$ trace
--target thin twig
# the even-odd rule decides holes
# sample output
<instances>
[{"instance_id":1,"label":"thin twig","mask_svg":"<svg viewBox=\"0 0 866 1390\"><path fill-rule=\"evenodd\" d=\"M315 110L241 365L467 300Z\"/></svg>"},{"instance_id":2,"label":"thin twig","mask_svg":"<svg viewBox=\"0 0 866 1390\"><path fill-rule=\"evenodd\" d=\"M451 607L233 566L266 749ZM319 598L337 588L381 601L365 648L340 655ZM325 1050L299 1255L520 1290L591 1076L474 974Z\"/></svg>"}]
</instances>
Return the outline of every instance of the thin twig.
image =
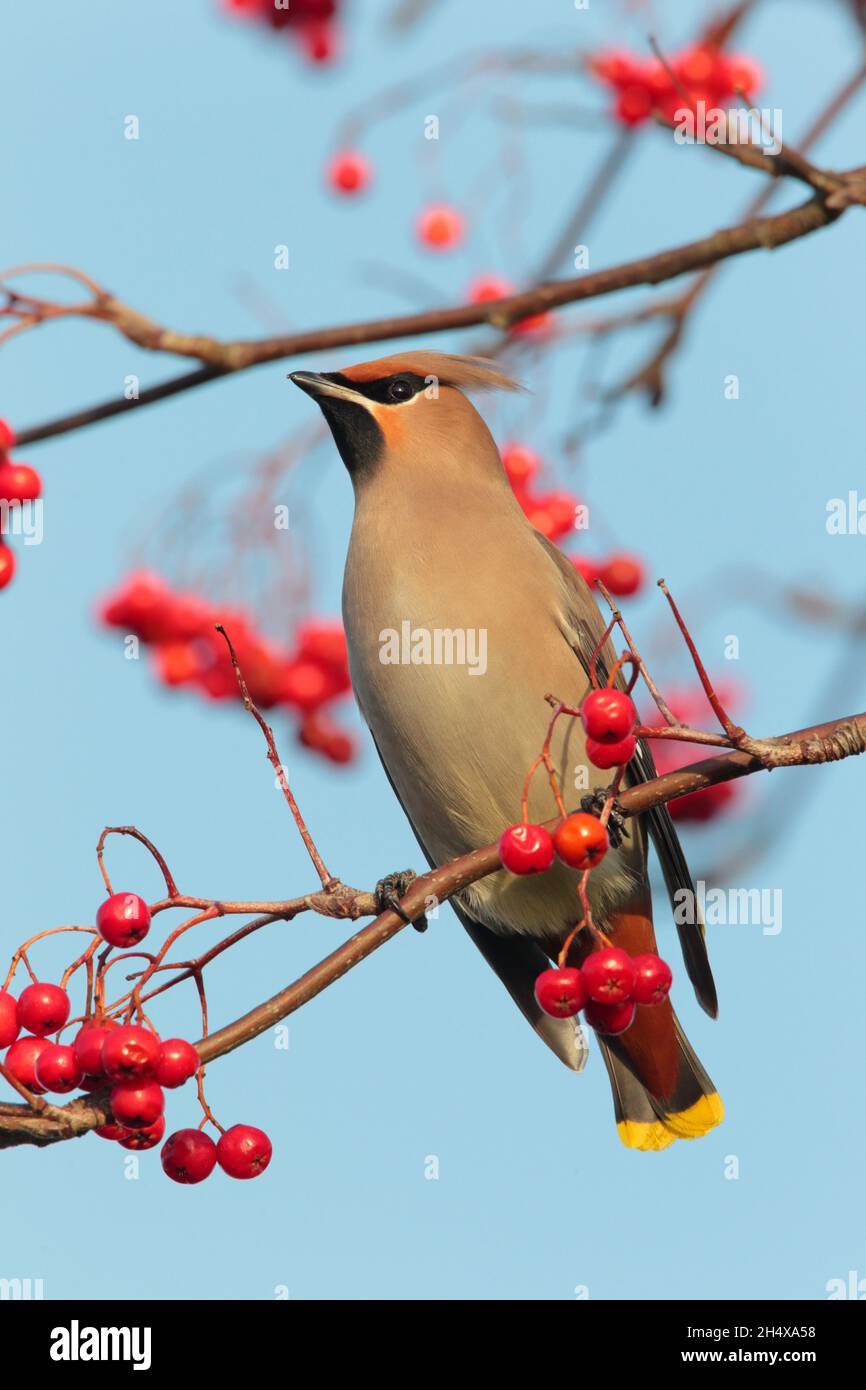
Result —
<instances>
[{"instance_id":1,"label":"thin twig","mask_svg":"<svg viewBox=\"0 0 866 1390\"><path fill-rule=\"evenodd\" d=\"M328 891L337 887L339 882L327 869L317 849L289 785L276 745L272 730L263 717L253 701L241 671L233 645L223 625L217 624L216 629L226 641L237 681L241 692L244 706L253 716L264 734L267 747L267 756L277 776L278 781L305 846L321 881L324 890Z\"/></svg>"}]
</instances>

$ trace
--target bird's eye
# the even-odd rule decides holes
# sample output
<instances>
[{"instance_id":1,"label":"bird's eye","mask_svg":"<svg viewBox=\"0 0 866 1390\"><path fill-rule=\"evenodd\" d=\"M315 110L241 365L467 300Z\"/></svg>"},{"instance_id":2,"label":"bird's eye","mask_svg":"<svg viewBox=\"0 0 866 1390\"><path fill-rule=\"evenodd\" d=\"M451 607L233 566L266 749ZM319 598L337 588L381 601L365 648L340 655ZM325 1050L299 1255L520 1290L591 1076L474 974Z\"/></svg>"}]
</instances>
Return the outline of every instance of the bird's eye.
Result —
<instances>
[{"instance_id":1,"label":"bird's eye","mask_svg":"<svg viewBox=\"0 0 866 1390\"><path fill-rule=\"evenodd\" d=\"M414 394L414 389L412 384L407 378L397 378L388 386L388 395L390 400L397 402L405 401L411 398Z\"/></svg>"}]
</instances>

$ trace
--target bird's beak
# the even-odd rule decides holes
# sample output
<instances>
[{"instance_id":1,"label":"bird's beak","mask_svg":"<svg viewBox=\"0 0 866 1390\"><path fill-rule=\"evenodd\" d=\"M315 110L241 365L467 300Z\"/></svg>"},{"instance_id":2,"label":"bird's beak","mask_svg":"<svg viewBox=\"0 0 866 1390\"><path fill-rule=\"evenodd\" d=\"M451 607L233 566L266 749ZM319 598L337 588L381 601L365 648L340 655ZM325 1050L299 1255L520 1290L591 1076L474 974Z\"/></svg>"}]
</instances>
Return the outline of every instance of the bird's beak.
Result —
<instances>
[{"instance_id":1,"label":"bird's beak","mask_svg":"<svg viewBox=\"0 0 866 1390\"><path fill-rule=\"evenodd\" d=\"M288 375L289 379L296 385L315 400L325 397L332 397L349 401L360 404L365 404L364 396L322 374L309 372L295 372Z\"/></svg>"}]
</instances>

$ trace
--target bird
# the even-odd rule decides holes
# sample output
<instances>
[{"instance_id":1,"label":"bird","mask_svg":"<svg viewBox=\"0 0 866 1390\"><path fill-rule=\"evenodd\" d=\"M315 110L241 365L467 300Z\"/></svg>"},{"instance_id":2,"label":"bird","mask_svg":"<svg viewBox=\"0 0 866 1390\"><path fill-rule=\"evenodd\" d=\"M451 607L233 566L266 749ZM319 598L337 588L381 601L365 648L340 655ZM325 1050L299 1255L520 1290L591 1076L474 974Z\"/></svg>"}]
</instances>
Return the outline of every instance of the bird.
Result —
<instances>
[{"instance_id":1,"label":"bird","mask_svg":"<svg viewBox=\"0 0 866 1390\"><path fill-rule=\"evenodd\" d=\"M605 634L605 622L588 585L563 553L532 527L514 495L492 434L467 392L523 389L493 360L416 349L327 372L293 371L288 378L319 405L354 489L354 515L344 574L342 603L352 687L382 764L428 864L438 866L496 840L517 818L523 780L541 746L552 713L547 694L574 707L588 693L591 656ZM581 1071L588 1047L579 1021L543 1013L533 994L536 979L556 958L580 917L576 871L559 862L544 874L524 878L499 869L451 898L457 917L535 1031L567 1067ZM723 1119L723 1104L667 1001L638 1011L630 1029L618 1036L596 1034L611 1082L617 1133L626 1147L651 1152L704 1135ZM594 924L630 955L656 952L648 862L650 840L659 858L672 905L694 886L668 810L661 806L628 822L628 833L588 876L588 896ZM587 784L575 775L589 766L581 721L559 720L550 753L568 810L578 809ZM688 976L704 1011L716 1018L718 1007L702 922L674 914ZM529 794L529 819L542 822L554 812L546 779L534 778ZM623 785L649 780L655 773L650 750L640 741ZM586 953L585 933L577 933L567 961L577 964ZM614 656L608 643L601 657L609 669Z\"/></svg>"}]
</instances>

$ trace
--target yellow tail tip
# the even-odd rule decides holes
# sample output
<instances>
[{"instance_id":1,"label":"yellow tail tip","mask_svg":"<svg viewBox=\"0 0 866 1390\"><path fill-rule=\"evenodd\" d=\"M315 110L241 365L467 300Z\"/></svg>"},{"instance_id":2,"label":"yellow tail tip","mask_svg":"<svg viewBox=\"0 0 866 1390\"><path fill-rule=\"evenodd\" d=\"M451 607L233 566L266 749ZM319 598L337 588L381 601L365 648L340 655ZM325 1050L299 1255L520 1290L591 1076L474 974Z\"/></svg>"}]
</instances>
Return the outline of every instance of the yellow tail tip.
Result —
<instances>
[{"instance_id":1,"label":"yellow tail tip","mask_svg":"<svg viewBox=\"0 0 866 1390\"><path fill-rule=\"evenodd\" d=\"M617 1123L617 1132L622 1143L629 1148L644 1151L659 1151L665 1149L674 1142L676 1135L668 1130L661 1121L649 1122L642 1122L630 1120L622 1120Z\"/></svg>"},{"instance_id":2,"label":"yellow tail tip","mask_svg":"<svg viewBox=\"0 0 866 1390\"><path fill-rule=\"evenodd\" d=\"M666 1114L663 1120L647 1122L624 1119L617 1123L617 1132L622 1143L629 1148L642 1151L660 1151L666 1149L678 1138L691 1140L703 1136L721 1122L724 1117L724 1107L719 1095L715 1092L701 1097L683 1111Z\"/></svg>"},{"instance_id":3,"label":"yellow tail tip","mask_svg":"<svg viewBox=\"0 0 866 1390\"><path fill-rule=\"evenodd\" d=\"M669 1113L664 1116L665 1127L676 1137L684 1139L693 1139L703 1136L720 1123L724 1117L724 1106L719 1095L715 1092L701 1096L695 1103L682 1111Z\"/></svg>"}]
</instances>

